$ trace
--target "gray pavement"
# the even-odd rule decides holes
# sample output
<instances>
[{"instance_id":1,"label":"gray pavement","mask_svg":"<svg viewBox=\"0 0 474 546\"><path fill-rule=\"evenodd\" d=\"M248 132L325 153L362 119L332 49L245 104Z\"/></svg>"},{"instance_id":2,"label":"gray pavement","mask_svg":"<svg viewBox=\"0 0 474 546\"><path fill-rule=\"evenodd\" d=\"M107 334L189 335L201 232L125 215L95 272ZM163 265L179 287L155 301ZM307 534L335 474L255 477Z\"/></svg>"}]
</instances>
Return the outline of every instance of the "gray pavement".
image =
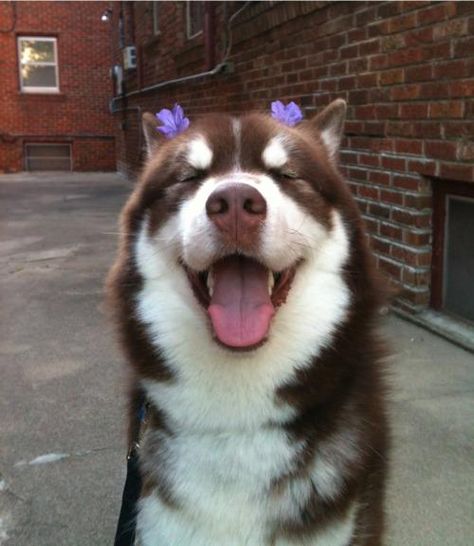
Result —
<instances>
[{"instance_id":1,"label":"gray pavement","mask_svg":"<svg viewBox=\"0 0 474 546\"><path fill-rule=\"evenodd\" d=\"M102 285L116 247L117 215L131 187L117 175L98 173L58 175L0 175L0 314L0 546L104 546L112 543L124 475L124 365L103 309ZM382 325L392 340L395 356L390 361L392 392L391 410L394 432L388 511L390 518L388 546L467 546L474 542L473 506L474 502L474 355L412 324L389 316Z\"/></svg>"}]
</instances>

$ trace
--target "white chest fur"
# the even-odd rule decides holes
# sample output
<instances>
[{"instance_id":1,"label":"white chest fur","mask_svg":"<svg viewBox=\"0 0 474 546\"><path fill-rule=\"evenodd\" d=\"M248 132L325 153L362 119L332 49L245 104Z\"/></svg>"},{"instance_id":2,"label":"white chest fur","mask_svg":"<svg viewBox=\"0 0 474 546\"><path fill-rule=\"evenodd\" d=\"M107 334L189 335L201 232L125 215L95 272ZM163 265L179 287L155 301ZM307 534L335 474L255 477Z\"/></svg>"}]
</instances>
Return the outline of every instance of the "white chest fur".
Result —
<instances>
[{"instance_id":1,"label":"white chest fur","mask_svg":"<svg viewBox=\"0 0 474 546\"><path fill-rule=\"evenodd\" d=\"M160 448L159 458L173 497L179 506L179 510L171 510L160 503L157 497L143 500L139 522L143 537L150 536L156 537L156 542L150 541L145 544L222 545L263 545L268 543L268 535L281 507L279 502L273 503L268 502L274 480L291 471L301 446L291 444L285 433L279 428L266 428L257 430L187 434L175 434L171 437L162 437L159 442ZM287 505L285 512L292 509Z\"/></svg>"},{"instance_id":2,"label":"white chest fur","mask_svg":"<svg viewBox=\"0 0 474 546\"><path fill-rule=\"evenodd\" d=\"M207 434L174 434L171 438L163 435L158 439L160 471L166 473L166 481L178 508L171 507L161 502L159 496L154 494L142 499L138 519L139 534L142 546L218 546L277 546L303 544L318 546L346 546L352 534L353 520L353 511L310 541L293 542L272 537L273 531L281 518L296 517L312 489L309 481L297 481L279 493L272 493L272 486L276 480L294 469L295 461L303 446L291 443L284 432L276 427L251 431L226 432Z\"/></svg>"}]
</instances>

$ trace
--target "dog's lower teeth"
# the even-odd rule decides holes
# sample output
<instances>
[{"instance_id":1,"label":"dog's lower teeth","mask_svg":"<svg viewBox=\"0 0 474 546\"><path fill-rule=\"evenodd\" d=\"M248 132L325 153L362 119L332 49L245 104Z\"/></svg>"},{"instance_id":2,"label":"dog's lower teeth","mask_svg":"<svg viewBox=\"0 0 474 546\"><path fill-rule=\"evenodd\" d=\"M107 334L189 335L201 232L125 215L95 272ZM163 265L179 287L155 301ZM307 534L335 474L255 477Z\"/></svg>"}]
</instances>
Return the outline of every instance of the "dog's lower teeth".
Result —
<instances>
[{"instance_id":1,"label":"dog's lower teeth","mask_svg":"<svg viewBox=\"0 0 474 546\"><path fill-rule=\"evenodd\" d=\"M274 279L273 272L271 271L269 271L268 283L268 287L269 295L271 295L273 290L274 284Z\"/></svg>"},{"instance_id":2,"label":"dog's lower teeth","mask_svg":"<svg viewBox=\"0 0 474 546\"><path fill-rule=\"evenodd\" d=\"M207 286L209 293L210 296L212 297L214 289L214 281L213 276L211 271L210 270L207 276Z\"/></svg>"}]
</instances>

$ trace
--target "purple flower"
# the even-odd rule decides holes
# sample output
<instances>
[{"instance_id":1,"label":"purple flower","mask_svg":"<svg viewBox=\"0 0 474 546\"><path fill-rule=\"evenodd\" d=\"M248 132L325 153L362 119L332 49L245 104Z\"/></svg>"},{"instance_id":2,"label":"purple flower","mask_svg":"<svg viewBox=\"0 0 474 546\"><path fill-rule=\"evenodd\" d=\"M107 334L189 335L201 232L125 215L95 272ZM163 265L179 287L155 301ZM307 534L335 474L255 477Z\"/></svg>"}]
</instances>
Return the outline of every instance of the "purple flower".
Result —
<instances>
[{"instance_id":1,"label":"purple flower","mask_svg":"<svg viewBox=\"0 0 474 546\"><path fill-rule=\"evenodd\" d=\"M166 138L170 139L175 137L179 134L187 129L190 123L188 118L184 117L184 113L182 107L176 103L172 110L167 109L163 109L154 116L163 124L157 128Z\"/></svg>"},{"instance_id":2,"label":"purple flower","mask_svg":"<svg viewBox=\"0 0 474 546\"><path fill-rule=\"evenodd\" d=\"M293 102L291 102L285 105L280 101L275 101L271 103L271 107L272 117L277 120L291 127L295 126L298 123L303 119L302 113L298 105Z\"/></svg>"}]
</instances>

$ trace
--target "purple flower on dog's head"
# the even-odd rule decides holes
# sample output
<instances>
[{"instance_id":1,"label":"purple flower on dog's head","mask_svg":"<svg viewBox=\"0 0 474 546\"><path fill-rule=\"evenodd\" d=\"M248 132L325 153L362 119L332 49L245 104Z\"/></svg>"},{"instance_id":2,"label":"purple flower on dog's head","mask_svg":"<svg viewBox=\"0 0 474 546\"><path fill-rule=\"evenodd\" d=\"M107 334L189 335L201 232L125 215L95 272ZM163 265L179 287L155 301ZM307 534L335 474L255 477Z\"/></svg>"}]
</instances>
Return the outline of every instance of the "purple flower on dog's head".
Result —
<instances>
[{"instance_id":1,"label":"purple flower on dog's head","mask_svg":"<svg viewBox=\"0 0 474 546\"><path fill-rule=\"evenodd\" d=\"M182 108L179 104L175 104L172 110L167 109L163 109L154 116L163 124L157 128L166 138L170 139L175 137L189 127L189 119L185 116Z\"/></svg>"},{"instance_id":2,"label":"purple flower on dog's head","mask_svg":"<svg viewBox=\"0 0 474 546\"><path fill-rule=\"evenodd\" d=\"M301 110L293 101L285 105L280 101L275 101L271 103L271 107L272 117L277 120L291 127L295 126L298 123L303 119L303 116Z\"/></svg>"}]
</instances>

